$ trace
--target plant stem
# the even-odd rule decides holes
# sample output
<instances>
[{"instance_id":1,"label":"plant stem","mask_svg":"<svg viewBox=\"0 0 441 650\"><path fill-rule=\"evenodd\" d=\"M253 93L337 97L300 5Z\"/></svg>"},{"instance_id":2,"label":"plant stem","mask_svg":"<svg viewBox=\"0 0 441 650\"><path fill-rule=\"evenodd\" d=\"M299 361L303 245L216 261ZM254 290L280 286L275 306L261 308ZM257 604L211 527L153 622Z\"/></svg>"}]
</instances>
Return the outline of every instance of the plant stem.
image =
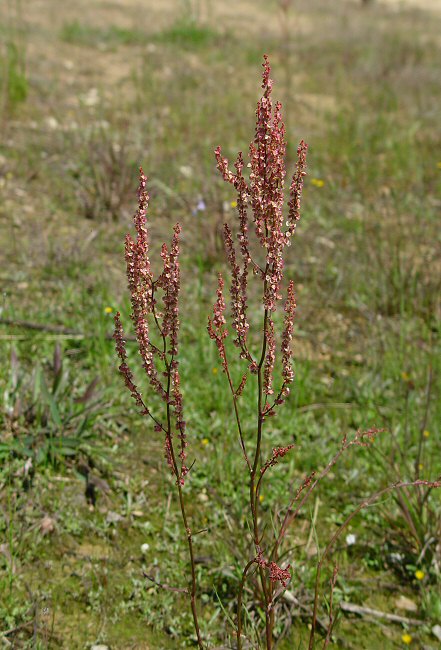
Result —
<instances>
[{"instance_id":1,"label":"plant stem","mask_svg":"<svg viewBox=\"0 0 441 650\"><path fill-rule=\"evenodd\" d=\"M182 486L180 482L180 474L177 463L173 444L172 435L170 400L171 378L171 371L173 364L174 357L172 354L170 362L167 362L167 343L166 338L161 329L164 349L164 360L167 376L167 388L166 392L167 398L167 405L166 409L167 415L167 430L166 435L168 439L178 491L182 519L186 533L190 559L191 579L190 588L188 592L190 596L190 601L194 624L198 645L201 650L204 648L201 635L196 606L196 573L192 535L188 522Z\"/></svg>"},{"instance_id":2,"label":"plant stem","mask_svg":"<svg viewBox=\"0 0 441 650\"><path fill-rule=\"evenodd\" d=\"M191 530L188 525L184 499L182 488L179 484L178 486L179 498L182 517L185 529L186 529L189 552L190 557L191 577L190 600L195 630L197 637L198 645L201 650L204 648L199 625L196 604L196 574L194 554Z\"/></svg>"},{"instance_id":3,"label":"plant stem","mask_svg":"<svg viewBox=\"0 0 441 650\"><path fill-rule=\"evenodd\" d=\"M419 435L418 448L417 454L415 462L415 479L418 479L420 474L420 467L422 455L424 432L426 428L429 412L432 389L433 377L433 371L432 364L430 361L429 366L426 394L425 407L423 419L420 429ZM421 504L421 500L419 497L420 512L420 516L422 511Z\"/></svg>"},{"instance_id":4,"label":"plant stem","mask_svg":"<svg viewBox=\"0 0 441 650\"><path fill-rule=\"evenodd\" d=\"M242 641L241 637L242 633L242 604L243 592L246 579L248 571L254 563L255 559L253 558L246 566L243 571L242 578L239 588L238 592L237 601L237 629L236 633L237 637L237 650L242 650Z\"/></svg>"},{"instance_id":5,"label":"plant stem","mask_svg":"<svg viewBox=\"0 0 441 650\"><path fill-rule=\"evenodd\" d=\"M252 468L246 449L241 423L240 416L237 403L237 396L234 389L233 383L229 369L225 347L224 346L225 362L225 370L229 385L232 396L233 403L238 431L241 448L247 465L250 472L252 472Z\"/></svg>"},{"instance_id":6,"label":"plant stem","mask_svg":"<svg viewBox=\"0 0 441 650\"><path fill-rule=\"evenodd\" d=\"M257 418L258 416L256 445L253 465L250 477L250 502L253 524L254 543L256 550L261 541L258 526L258 497L256 489L256 478L261 452L261 448L263 425L263 399L262 370L265 358L267 343L267 328L268 310L265 309L263 325L263 336L261 357L258 366L258 374L257 372L258 383ZM272 650L272 617L269 611L270 596L267 585L265 575L264 568L259 565L259 572L265 606L266 650ZM266 280L264 286L264 293L266 288Z\"/></svg>"}]
</instances>

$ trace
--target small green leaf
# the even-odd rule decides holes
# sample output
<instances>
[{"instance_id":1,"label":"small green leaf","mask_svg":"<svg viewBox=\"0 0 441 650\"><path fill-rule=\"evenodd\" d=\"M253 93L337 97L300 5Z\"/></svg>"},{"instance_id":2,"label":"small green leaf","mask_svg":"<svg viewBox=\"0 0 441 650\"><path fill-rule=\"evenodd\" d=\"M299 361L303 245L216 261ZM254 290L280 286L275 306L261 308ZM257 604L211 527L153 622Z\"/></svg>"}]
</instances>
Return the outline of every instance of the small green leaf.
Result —
<instances>
[{"instance_id":1,"label":"small green leaf","mask_svg":"<svg viewBox=\"0 0 441 650\"><path fill-rule=\"evenodd\" d=\"M58 407L52 395L49 391L43 374L41 372L41 386L43 395L49 407L51 414L53 420L60 431L63 429L63 425Z\"/></svg>"}]
</instances>

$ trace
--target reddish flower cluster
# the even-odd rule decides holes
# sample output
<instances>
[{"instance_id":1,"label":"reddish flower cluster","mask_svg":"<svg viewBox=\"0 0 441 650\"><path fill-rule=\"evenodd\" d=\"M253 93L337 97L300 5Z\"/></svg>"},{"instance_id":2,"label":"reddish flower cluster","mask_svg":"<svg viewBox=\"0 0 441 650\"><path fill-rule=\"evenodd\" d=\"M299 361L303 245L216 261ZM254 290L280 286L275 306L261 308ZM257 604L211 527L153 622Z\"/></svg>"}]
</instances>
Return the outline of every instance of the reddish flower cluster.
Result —
<instances>
[{"instance_id":1,"label":"reddish flower cluster","mask_svg":"<svg viewBox=\"0 0 441 650\"><path fill-rule=\"evenodd\" d=\"M116 351L122 363L119 367L119 370L123 377L126 385L137 405L143 409L142 414L148 415L149 412L143 401L141 396L133 380L133 375L127 363L127 356L125 344L124 333L120 318L120 312L117 312L115 316L115 328L114 335Z\"/></svg>"},{"instance_id":2,"label":"reddish flower cluster","mask_svg":"<svg viewBox=\"0 0 441 650\"><path fill-rule=\"evenodd\" d=\"M217 300L213 309L213 318L208 317L208 327L207 327L210 338L216 342L221 362L225 372L227 369L227 363L224 342L225 338L228 336L228 332L225 327L226 321L224 314L226 307L226 305L223 293L224 285L224 281L221 274L219 274L218 279Z\"/></svg>"},{"instance_id":3,"label":"reddish flower cluster","mask_svg":"<svg viewBox=\"0 0 441 650\"><path fill-rule=\"evenodd\" d=\"M282 336L282 343L281 347L282 355L282 363L283 371L282 373L285 384L291 383L294 379L294 373L291 362L292 354L291 343L293 336L295 309L296 311L296 300L294 290L294 282L291 280L288 287L287 298L284 309L285 313L284 328Z\"/></svg>"},{"instance_id":4,"label":"reddish flower cluster","mask_svg":"<svg viewBox=\"0 0 441 650\"><path fill-rule=\"evenodd\" d=\"M244 374L238 387L235 392L236 397L240 397L242 394L245 387L248 376L247 374Z\"/></svg>"},{"instance_id":5,"label":"reddish flower cluster","mask_svg":"<svg viewBox=\"0 0 441 650\"><path fill-rule=\"evenodd\" d=\"M276 344L274 326L273 320L270 317L267 322L266 341L267 339L267 351L265 360L264 377L264 392L268 395L274 393L272 386L273 380L273 373L276 355Z\"/></svg>"},{"instance_id":6,"label":"reddish flower cluster","mask_svg":"<svg viewBox=\"0 0 441 650\"><path fill-rule=\"evenodd\" d=\"M308 147L306 143L302 140L299 145L297 151L298 159L296 165L296 170L293 176L290 188L290 199L288 203L289 210L287 222L287 226L288 228L285 234L286 238L286 244L290 245L290 239L295 232L296 226L300 218L301 199L304 181L304 177L306 173L306 157Z\"/></svg>"},{"instance_id":7,"label":"reddish flower cluster","mask_svg":"<svg viewBox=\"0 0 441 650\"><path fill-rule=\"evenodd\" d=\"M262 474L270 467L271 467L278 463L278 460L286 455L286 454L296 445L292 444L285 447L280 447L274 448L271 457L260 470Z\"/></svg>"},{"instance_id":8,"label":"reddish flower cluster","mask_svg":"<svg viewBox=\"0 0 441 650\"><path fill-rule=\"evenodd\" d=\"M276 564L276 563L272 561L270 562L264 558L262 550L257 546L257 554L255 560L259 567L269 570L269 577L272 582L280 582L285 589L291 577L290 570L289 572L290 564L284 570Z\"/></svg>"},{"instance_id":9,"label":"reddish flower cluster","mask_svg":"<svg viewBox=\"0 0 441 650\"><path fill-rule=\"evenodd\" d=\"M248 357L246 346L247 336L249 328L249 324L247 318L247 298L246 294L247 284L248 262L248 256L243 258L244 269L241 273L240 267L237 261L231 230L227 223L224 227L224 241L231 270L232 281L230 290L233 320L233 327L238 335L234 342L237 346L241 347L243 356Z\"/></svg>"},{"instance_id":10,"label":"reddish flower cluster","mask_svg":"<svg viewBox=\"0 0 441 650\"><path fill-rule=\"evenodd\" d=\"M161 256L163 260L164 268L156 283L156 287L163 289L164 317L163 316L162 330L163 336L170 336L170 354L176 356L178 352L179 307L178 304L180 285L179 248L179 237L181 230L180 224L176 224L174 228L174 233L169 253L165 243L162 245Z\"/></svg>"},{"instance_id":11,"label":"reddish flower cluster","mask_svg":"<svg viewBox=\"0 0 441 650\"><path fill-rule=\"evenodd\" d=\"M183 415L183 405L177 356L178 351L180 273L179 260L181 227L177 223L175 227L170 249L164 243L161 254L163 269L158 278L154 280L149 257L149 247L147 223L147 213L149 198L146 188L147 179L141 168L138 192L138 207L134 217L134 223L137 236L135 241L128 233L126 237L125 250L128 284L131 296L132 313L131 317L134 324L142 364L151 386L167 405L168 420L164 425L154 417L146 406L133 379L133 374L128 366L123 330L119 312L115 317L115 334L116 350L121 362L119 369L124 378L125 383L143 414L148 415L155 421L155 430L165 431L165 456L168 464L179 483L183 485L183 477L189 472L185 464L187 443ZM180 441L180 469L177 464L173 446L173 433L170 415L174 417ZM153 344L150 333L150 325L156 329L162 349ZM162 292L162 312L157 311L157 292ZM159 378L163 376L165 381Z\"/></svg>"},{"instance_id":12,"label":"reddish flower cluster","mask_svg":"<svg viewBox=\"0 0 441 650\"><path fill-rule=\"evenodd\" d=\"M344 436L341 444L341 448L345 449L353 445L363 447L368 447L372 445L375 440L377 436L385 431L385 429L375 428L371 428L367 430L358 429L353 439L348 440L347 435Z\"/></svg>"},{"instance_id":13,"label":"reddish flower cluster","mask_svg":"<svg viewBox=\"0 0 441 650\"><path fill-rule=\"evenodd\" d=\"M269 563L270 580L273 582L280 582L286 588L287 584L291 578L291 575L289 569L290 565L289 564L285 570L281 568L274 562Z\"/></svg>"},{"instance_id":14,"label":"reddish flower cluster","mask_svg":"<svg viewBox=\"0 0 441 650\"><path fill-rule=\"evenodd\" d=\"M219 274L218 278L217 301L214 308L213 326L219 330L223 330L223 326L225 325L226 321L224 314L226 307L225 300L223 294L224 285L224 281L221 274ZM224 338L228 335L225 329L222 338Z\"/></svg>"},{"instance_id":15,"label":"reddish flower cluster","mask_svg":"<svg viewBox=\"0 0 441 650\"><path fill-rule=\"evenodd\" d=\"M264 392L268 395L273 393L272 385L276 346L273 321L270 315L275 311L278 302L282 297L280 293L284 266L284 249L290 242L300 216L300 205L306 166L307 146L302 140L297 150L298 158L291 184L286 228L284 224L284 185L286 173L284 158L286 150L285 129L281 115L281 103L273 104L271 96L273 83L268 59L265 55L263 66L263 95L257 104L255 137L250 146L250 168L249 183L243 176L244 162L242 152L238 154L235 164L236 174L230 170L228 160L222 156L220 146L215 151L217 166L225 181L233 185L237 192L237 206L239 218L238 238L241 261L236 252L232 232L228 224L224 228L224 239L232 278L230 290L231 300L232 325L236 333L235 343L241 348L241 357L249 361L249 370L256 373L259 369L247 346L249 323L247 316L247 296L248 274L250 266L263 282L263 304L266 315L266 354L264 362ZM283 394L288 394L287 384L293 382L294 374L291 363L290 345L293 333L293 322L296 304L293 284L290 282L285 308L285 324L282 338ZM261 266L253 260L250 250L248 226L248 205L252 211L255 234L265 253L265 262Z\"/></svg>"}]
</instances>

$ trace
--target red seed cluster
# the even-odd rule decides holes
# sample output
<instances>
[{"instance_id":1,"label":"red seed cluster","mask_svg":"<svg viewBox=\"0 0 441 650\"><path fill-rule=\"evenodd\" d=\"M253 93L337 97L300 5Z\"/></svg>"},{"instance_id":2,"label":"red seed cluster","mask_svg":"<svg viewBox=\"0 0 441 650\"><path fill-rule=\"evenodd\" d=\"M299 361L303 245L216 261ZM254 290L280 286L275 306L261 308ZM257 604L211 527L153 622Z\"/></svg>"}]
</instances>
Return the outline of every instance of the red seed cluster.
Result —
<instances>
[{"instance_id":1,"label":"red seed cluster","mask_svg":"<svg viewBox=\"0 0 441 650\"><path fill-rule=\"evenodd\" d=\"M291 577L290 570L289 572L290 564L284 570L273 561L269 561L265 559L261 548L258 546L255 561L258 566L264 569L268 569L271 582L280 582L285 589Z\"/></svg>"},{"instance_id":2,"label":"red seed cluster","mask_svg":"<svg viewBox=\"0 0 441 650\"><path fill-rule=\"evenodd\" d=\"M274 393L272 386L273 380L273 373L276 355L276 345L274 323L270 317L267 322L266 341L267 339L267 351L265 359L264 376L264 391L267 396Z\"/></svg>"},{"instance_id":3,"label":"red seed cluster","mask_svg":"<svg viewBox=\"0 0 441 650\"><path fill-rule=\"evenodd\" d=\"M117 353L121 361L121 365L119 366L119 370L123 377L126 385L137 405L142 408L143 414L148 414L148 410L144 403L140 394L133 380L133 375L127 363L127 356L123 329L120 318L120 314L118 311L115 316L115 329L113 337L115 340L115 345Z\"/></svg>"},{"instance_id":4,"label":"red seed cluster","mask_svg":"<svg viewBox=\"0 0 441 650\"><path fill-rule=\"evenodd\" d=\"M285 569L283 569L274 562L270 562L269 567L269 571L270 575L269 575L271 582L280 582L285 589L288 583L291 578L291 575L289 570L289 566Z\"/></svg>"},{"instance_id":5,"label":"red seed cluster","mask_svg":"<svg viewBox=\"0 0 441 650\"><path fill-rule=\"evenodd\" d=\"M279 459L284 457L295 445L292 444L285 447L280 447L274 448L271 457L260 470L262 474L269 468L277 464Z\"/></svg>"},{"instance_id":6,"label":"red seed cluster","mask_svg":"<svg viewBox=\"0 0 441 650\"><path fill-rule=\"evenodd\" d=\"M226 322L224 314L226 307L225 299L223 294L224 286L224 281L221 274L219 274L218 279L217 300L213 308L213 317L208 319L208 324L207 328L210 338L215 341L217 346L221 363L225 371L227 371L227 362L224 341L228 335L228 331L225 326Z\"/></svg>"},{"instance_id":7,"label":"red seed cluster","mask_svg":"<svg viewBox=\"0 0 441 650\"><path fill-rule=\"evenodd\" d=\"M294 282L291 280L288 286L287 294L287 298L284 309L285 313L284 327L282 337L281 352L282 350L282 373L285 384L288 384L294 381L294 373L291 360L292 358L292 353L291 342L293 337L295 312L296 308L296 300L294 290Z\"/></svg>"}]
</instances>

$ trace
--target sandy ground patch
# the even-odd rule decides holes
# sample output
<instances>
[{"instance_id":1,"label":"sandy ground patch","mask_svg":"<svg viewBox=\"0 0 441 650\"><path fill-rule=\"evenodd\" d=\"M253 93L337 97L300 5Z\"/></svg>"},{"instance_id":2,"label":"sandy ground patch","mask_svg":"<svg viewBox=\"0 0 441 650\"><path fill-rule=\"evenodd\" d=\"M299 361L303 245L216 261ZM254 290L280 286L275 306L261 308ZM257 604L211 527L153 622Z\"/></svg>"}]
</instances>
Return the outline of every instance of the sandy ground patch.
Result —
<instances>
[{"instance_id":1,"label":"sandy ground patch","mask_svg":"<svg viewBox=\"0 0 441 650\"><path fill-rule=\"evenodd\" d=\"M404 8L414 8L423 10L436 11L441 12L441 0L376 0L380 4L389 5L397 9ZM358 2L360 0L355 0Z\"/></svg>"}]
</instances>

